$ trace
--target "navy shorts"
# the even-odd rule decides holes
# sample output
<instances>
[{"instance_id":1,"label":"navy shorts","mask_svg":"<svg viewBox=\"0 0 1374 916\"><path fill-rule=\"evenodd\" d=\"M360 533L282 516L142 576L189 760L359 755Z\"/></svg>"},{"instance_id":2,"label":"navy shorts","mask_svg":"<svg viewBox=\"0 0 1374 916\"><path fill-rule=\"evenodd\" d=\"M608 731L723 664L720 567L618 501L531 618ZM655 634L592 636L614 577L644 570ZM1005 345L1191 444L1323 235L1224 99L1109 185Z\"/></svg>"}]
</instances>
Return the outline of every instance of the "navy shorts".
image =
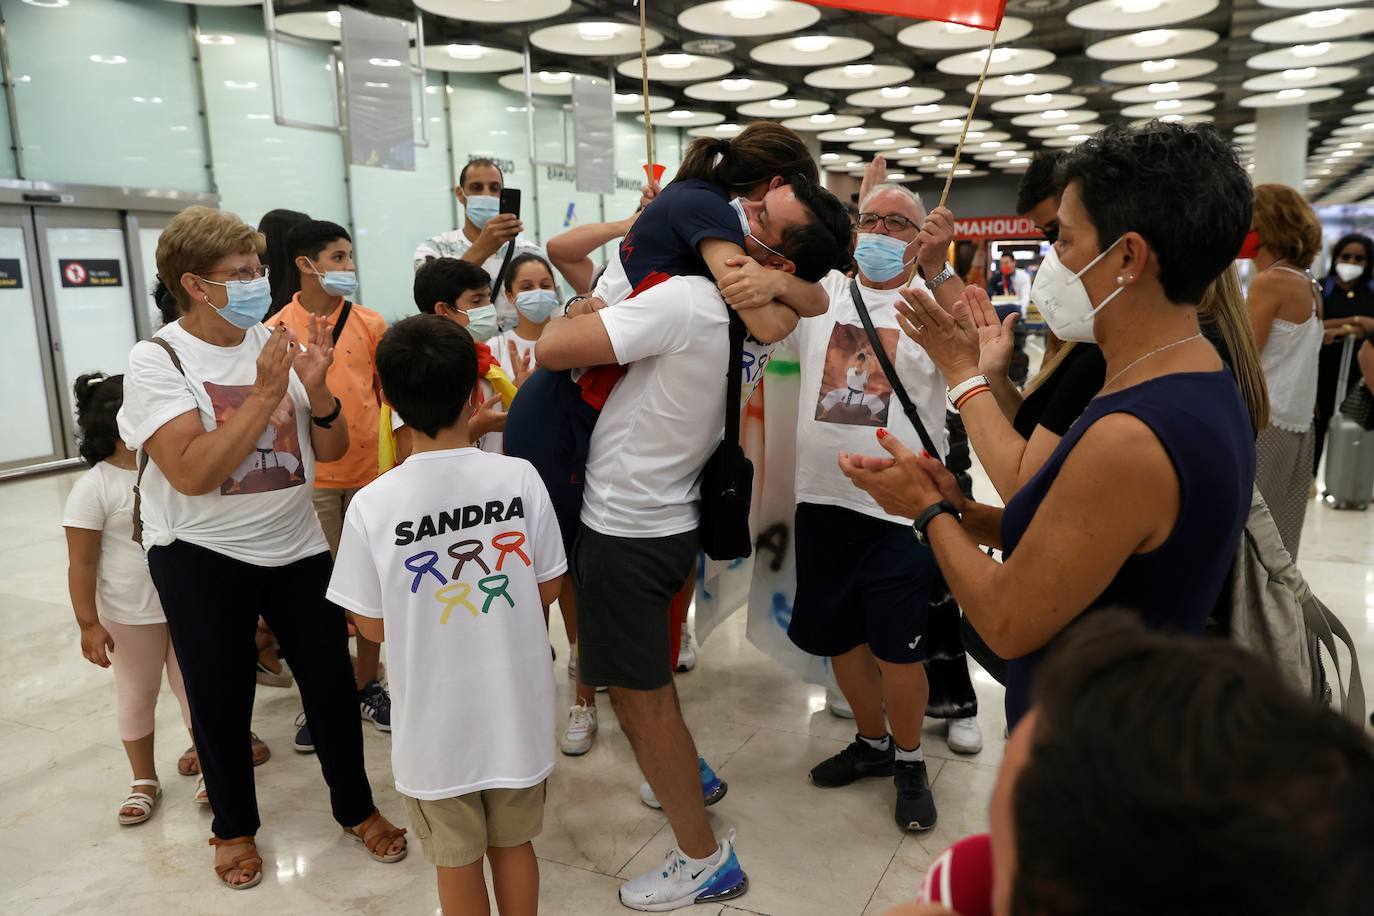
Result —
<instances>
[{"instance_id":1,"label":"navy shorts","mask_svg":"<svg viewBox=\"0 0 1374 916\"><path fill-rule=\"evenodd\" d=\"M805 503L797 506L794 530L797 591L788 634L793 643L810 654L834 658L866 643L877 659L894 664L922 663L927 657L926 632L929 594L938 568L931 549L918 543L910 526L871 517L847 508Z\"/></svg>"},{"instance_id":2,"label":"navy shorts","mask_svg":"<svg viewBox=\"0 0 1374 916\"><path fill-rule=\"evenodd\" d=\"M572 380L569 372L556 372L540 367L526 380L511 403L504 428L503 445L505 454L529 460L547 488L560 528L566 555L570 557L580 517L589 444L599 413L597 409L583 400L581 387Z\"/></svg>"}]
</instances>

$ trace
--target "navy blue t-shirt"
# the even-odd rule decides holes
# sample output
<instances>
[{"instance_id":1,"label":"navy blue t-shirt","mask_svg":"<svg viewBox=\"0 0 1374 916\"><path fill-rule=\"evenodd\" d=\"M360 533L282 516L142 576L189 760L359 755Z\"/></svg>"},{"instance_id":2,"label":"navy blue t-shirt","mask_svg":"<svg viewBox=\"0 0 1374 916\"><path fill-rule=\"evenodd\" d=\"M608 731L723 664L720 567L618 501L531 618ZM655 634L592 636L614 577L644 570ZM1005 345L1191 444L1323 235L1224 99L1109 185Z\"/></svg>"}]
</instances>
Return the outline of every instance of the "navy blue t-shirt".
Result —
<instances>
[{"instance_id":1,"label":"navy blue t-shirt","mask_svg":"<svg viewBox=\"0 0 1374 916\"><path fill-rule=\"evenodd\" d=\"M620 253L622 263L632 288L637 288L650 273L659 272L674 276L712 276L697 248L704 239L718 238L743 246L744 238L738 214L730 205L726 192L703 179L674 180L650 203L621 242Z\"/></svg>"}]
</instances>

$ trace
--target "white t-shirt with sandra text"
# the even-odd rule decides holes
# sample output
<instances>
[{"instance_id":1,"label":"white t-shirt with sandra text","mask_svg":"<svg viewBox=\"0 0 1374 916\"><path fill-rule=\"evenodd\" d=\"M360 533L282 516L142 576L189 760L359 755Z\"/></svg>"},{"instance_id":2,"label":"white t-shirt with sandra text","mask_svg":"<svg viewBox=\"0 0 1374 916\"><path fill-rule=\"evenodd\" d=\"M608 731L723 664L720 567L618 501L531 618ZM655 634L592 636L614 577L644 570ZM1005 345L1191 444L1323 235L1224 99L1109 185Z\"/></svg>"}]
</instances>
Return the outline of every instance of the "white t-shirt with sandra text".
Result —
<instances>
[{"instance_id":1,"label":"white t-shirt with sandra text","mask_svg":"<svg viewBox=\"0 0 1374 916\"><path fill-rule=\"evenodd\" d=\"M398 792L429 801L495 788L527 788L545 780L554 765L554 689L544 614L537 586L565 573L567 566L558 525L546 489L532 465L523 460L466 448L417 453L361 490L349 505L327 597L355 614L384 620L392 709L392 766Z\"/></svg>"},{"instance_id":2,"label":"white t-shirt with sandra text","mask_svg":"<svg viewBox=\"0 0 1374 916\"><path fill-rule=\"evenodd\" d=\"M884 428L916 453L924 448L877 359L854 304L848 277L834 270L821 281L831 303L826 314L801 320L791 339L799 355L800 369L796 477L796 501L845 507L875 518L904 524L908 521L885 513L869 494L855 486L838 467L839 452L884 456L888 454L876 440L876 431ZM926 428L943 455L947 450L945 430L947 391L943 377L929 356L898 327L895 305L901 298L898 289L878 290L859 284L864 303L887 355Z\"/></svg>"},{"instance_id":3,"label":"white t-shirt with sandra text","mask_svg":"<svg viewBox=\"0 0 1374 916\"><path fill-rule=\"evenodd\" d=\"M617 361L630 369L614 386L599 417L589 447L581 521L600 534L628 538L666 537L695 529L700 519L700 473L723 437L726 376L729 349L728 310L713 280L679 275L598 312L610 338ZM741 395L747 400L773 347L746 341Z\"/></svg>"},{"instance_id":4,"label":"white t-shirt with sandra text","mask_svg":"<svg viewBox=\"0 0 1374 916\"><path fill-rule=\"evenodd\" d=\"M127 625L165 624L165 618L142 551L132 537L133 489L137 474L104 461L87 470L77 479L68 497L62 523L64 527L100 531L100 555L97 568L96 605L100 619Z\"/></svg>"},{"instance_id":5,"label":"white t-shirt with sandra text","mask_svg":"<svg viewBox=\"0 0 1374 916\"><path fill-rule=\"evenodd\" d=\"M315 458L310 440L310 404L304 387L292 369L286 393L251 451L219 486L209 494L190 496L175 490L155 462L149 460L140 489L144 547L167 546L179 539L256 566L282 566L329 550L312 503ZM187 411L198 411L204 429L211 433L234 414L251 393L257 376L256 359L272 332L261 324L247 330L240 345L220 348L183 331L178 320L155 332L175 349L186 375L179 373L164 350L147 340L137 343L130 352L118 425L121 437L130 449L139 449L160 428Z\"/></svg>"}]
</instances>

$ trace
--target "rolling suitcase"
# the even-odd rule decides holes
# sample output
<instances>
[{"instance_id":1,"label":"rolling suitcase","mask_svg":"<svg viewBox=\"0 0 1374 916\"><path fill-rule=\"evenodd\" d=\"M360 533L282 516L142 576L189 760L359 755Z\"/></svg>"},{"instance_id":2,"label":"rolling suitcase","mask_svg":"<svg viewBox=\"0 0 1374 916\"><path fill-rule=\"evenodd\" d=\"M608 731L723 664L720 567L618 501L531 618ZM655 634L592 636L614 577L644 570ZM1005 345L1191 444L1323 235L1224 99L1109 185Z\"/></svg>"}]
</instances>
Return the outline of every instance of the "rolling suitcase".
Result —
<instances>
[{"instance_id":1,"label":"rolling suitcase","mask_svg":"<svg viewBox=\"0 0 1374 916\"><path fill-rule=\"evenodd\" d=\"M1350 336L1344 342L1339 378L1341 382L1329 428L1326 452L1325 495L1335 509L1367 509L1374 491L1374 431L1368 431L1342 413L1341 407L1347 396L1352 361L1355 347L1364 341L1362 337Z\"/></svg>"}]
</instances>

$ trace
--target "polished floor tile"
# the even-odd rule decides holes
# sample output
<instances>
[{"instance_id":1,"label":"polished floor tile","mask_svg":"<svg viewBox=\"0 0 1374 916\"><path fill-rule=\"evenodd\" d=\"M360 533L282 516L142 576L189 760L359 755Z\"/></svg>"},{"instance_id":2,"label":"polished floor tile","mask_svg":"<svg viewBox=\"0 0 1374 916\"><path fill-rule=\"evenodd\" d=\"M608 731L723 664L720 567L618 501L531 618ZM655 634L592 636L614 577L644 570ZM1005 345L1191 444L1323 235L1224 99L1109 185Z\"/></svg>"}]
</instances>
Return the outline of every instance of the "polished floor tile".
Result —
<instances>
[{"instance_id":1,"label":"polished floor tile","mask_svg":"<svg viewBox=\"0 0 1374 916\"><path fill-rule=\"evenodd\" d=\"M175 760L188 743L176 704L165 690L158 714L158 758L166 795L154 819L136 828L119 828L114 815L130 776L115 727L112 677L83 660L67 597L61 511L73 474L0 484L0 667L6 692L0 720L0 893L10 911L28 914L155 913L427 914L438 911L431 870L418 853L393 866L375 864L332 823L317 760L290 749L299 701L294 689L259 688L253 728L273 747L273 758L256 772L263 827L259 837L267 873L261 887L240 894L220 888L211 870L208 811L192 803L193 779L176 776ZM953 840L986 827L986 806L1004 745L1000 687L974 667L985 749L970 758L949 751L938 722L927 722L924 746L940 820L926 835L902 834L893 822L891 780L872 779L841 789L819 790L806 779L809 768L853 739L853 724L826 713L822 690L794 681L747 642L742 615L735 615L701 649L698 669L679 678L683 708L702 752L730 784L728 796L710 812L717 831L734 828L752 890L731 904L696 907L696 916L873 916L910 898L932 859ZM656 865L672 843L663 815L639 802L640 772L603 695L599 738L592 752L581 758L561 758L551 780L544 834L537 840L543 913L583 916L623 914L615 892L624 878ZM1311 586L1350 627L1366 671L1374 671L1374 513L1337 512L1314 501L1309 510L1301 564ZM367 764L380 808L399 820L403 807L389 779L389 738L364 725ZM553 638L560 705L572 702L562 627L555 616Z\"/></svg>"}]
</instances>

